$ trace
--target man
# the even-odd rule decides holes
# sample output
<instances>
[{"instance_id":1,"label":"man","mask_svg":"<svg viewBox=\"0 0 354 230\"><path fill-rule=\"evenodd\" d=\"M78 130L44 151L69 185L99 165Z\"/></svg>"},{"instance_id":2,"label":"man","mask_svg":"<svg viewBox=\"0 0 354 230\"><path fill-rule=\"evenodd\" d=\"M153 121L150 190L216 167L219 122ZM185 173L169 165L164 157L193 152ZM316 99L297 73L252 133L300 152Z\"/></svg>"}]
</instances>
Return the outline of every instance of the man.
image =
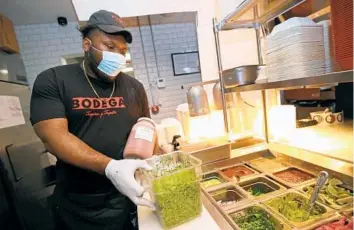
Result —
<instances>
[{"instance_id":1,"label":"man","mask_svg":"<svg viewBox=\"0 0 354 230\"><path fill-rule=\"evenodd\" d=\"M49 69L39 74L33 87L31 101L31 119L35 132L42 140L49 152L53 153L58 159L57 166L57 183L53 196L53 207L56 229L60 230L73 229L97 230L110 229L138 229L136 214L136 205L143 205L154 208L153 204L141 197L144 191L135 179L134 174L138 168L150 169L147 163L141 160L125 160L122 155L127 139L132 127L140 117L150 117L146 93L142 84L137 80L121 72L126 63L125 54L128 49L127 43L132 43L132 35L126 30L119 16L113 13L102 10L92 14L86 27L80 29L83 36L82 46L85 52L85 58L83 63L57 67Z\"/></svg>"}]
</instances>

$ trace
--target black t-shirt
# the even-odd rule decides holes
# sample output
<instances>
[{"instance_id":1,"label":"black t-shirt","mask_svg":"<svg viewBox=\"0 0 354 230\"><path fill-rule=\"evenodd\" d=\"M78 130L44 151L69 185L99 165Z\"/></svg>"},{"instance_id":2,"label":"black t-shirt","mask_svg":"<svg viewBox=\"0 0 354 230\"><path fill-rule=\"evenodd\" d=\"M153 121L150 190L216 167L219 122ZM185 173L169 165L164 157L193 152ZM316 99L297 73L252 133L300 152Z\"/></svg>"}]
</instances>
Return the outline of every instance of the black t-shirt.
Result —
<instances>
[{"instance_id":1,"label":"black t-shirt","mask_svg":"<svg viewBox=\"0 0 354 230\"><path fill-rule=\"evenodd\" d=\"M89 78L93 86L100 98L97 97L88 82L80 65L74 64L49 69L39 74L35 82L32 92L30 118L33 125L41 121L56 118L67 118L69 132L77 137L94 149L114 159L122 159L122 154L128 137L132 127L140 117L150 117L146 93L142 84L137 80L121 72L116 80L116 88L111 98L110 97L113 87L113 83L108 83L93 78ZM113 185L105 176L70 165L58 159L57 166L57 185L62 187L67 193L80 193L95 194L108 192L113 189Z\"/></svg>"}]
</instances>

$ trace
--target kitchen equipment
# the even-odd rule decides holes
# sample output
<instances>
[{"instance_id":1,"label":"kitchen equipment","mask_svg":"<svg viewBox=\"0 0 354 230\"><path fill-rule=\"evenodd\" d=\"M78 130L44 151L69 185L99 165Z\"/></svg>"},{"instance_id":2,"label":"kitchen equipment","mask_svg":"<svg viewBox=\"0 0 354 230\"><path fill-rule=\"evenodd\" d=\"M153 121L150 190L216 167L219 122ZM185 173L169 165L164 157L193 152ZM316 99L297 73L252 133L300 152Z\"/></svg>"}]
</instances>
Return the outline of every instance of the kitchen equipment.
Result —
<instances>
[{"instance_id":1,"label":"kitchen equipment","mask_svg":"<svg viewBox=\"0 0 354 230\"><path fill-rule=\"evenodd\" d=\"M213 89L214 108L214 109L219 110L221 110L223 107L222 98L221 85L219 80L214 86ZM226 94L225 95L226 97Z\"/></svg>"},{"instance_id":2,"label":"kitchen equipment","mask_svg":"<svg viewBox=\"0 0 354 230\"><path fill-rule=\"evenodd\" d=\"M332 113L332 112L327 109L325 111L321 111L313 112L310 113L311 119L316 121L318 124L323 125L339 124L344 122L344 116L343 112Z\"/></svg>"},{"instance_id":3,"label":"kitchen equipment","mask_svg":"<svg viewBox=\"0 0 354 230\"><path fill-rule=\"evenodd\" d=\"M317 181L313 192L309 200L309 208L308 215L310 216L311 213L314 205L316 201L320 191L323 186L326 182L328 178L329 175L328 174L326 171L321 171L318 176L317 179Z\"/></svg>"},{"instance_id":4,"label":"kitchen equipment","mask_svg":"<svg viewBox=\"0 0 354 230\"><path fill-rule=\"evenodd\" d=\"M264 64L263 66L259 66L258 76L256 81L254 82L259 83L266 83L268 80L268 78L266 74L266 67Z\"/></svg>"},{"instance_id":5,"label":"kitchen equipment","mask_svg":"<svg viewBox=\"0 0 354 230\"><path fill-rule=\"evenodd\" d=\"M223 75L222 75L224 82L224 87L226 88L230 88L243 85L254 84L257 79L259 70L260 69L258 65L250 65L246 66L242 66L230 69L223 71Z\"/></svg>"},{"instance_id":6,"label":"kitchen equipment","mask_svg":"<svg viewBox=\"0 0 354 230\"><path fill-rule=\"evenodd\" d=\"M167 140L167 143L171 143L175 135L178 135L182 137L184 136L183 131L182 125L180 121L179 121L175 118L166 118L161 121L161 125L163 126L165 132L165 136Z\"/></svg>"},{"instance_id":7,"label":"kitchen equipment","mask_svg":"<svg viewBox=\"0 0 354 230\"><path fill-rule=\"evenodd\" d=\"M214 108L216 110L222 110L223 107L222 98L221 86L220 81L217 81L214 86L213 89ZM231 94L233 93L226 93L225 95L226 105L227 109L234 107L235 107L235 100L233 95Z\"/></svg>"},{"instance_id":8,"label":"kitchen equipment","mask_svg":"<svg viewBox=\"0 0 354 230\"><path fill-rule=\"evenodd\" d=\"M185 138L185 140L189 140L189 125L190 121L189 108L187 103L185 103L177 106L176 111L176 116L178 120L179 120L182 125L183 131Z\"/></svg>"},{"instance_id":9,"label":"kitchen equipment","mask_svg":"<svg viewBox=\"0 0 354 230\"><path fill-rule=\"evenodd\" d=\"M165 130L164 126L161 124L156 124L156 129L159 145L162 146L169 143L169 142L166 137Z\"/></svg>"},{"instance_id":10,"label":"kitchen equipment","mask_svg":"<svg viewBox=\"0 0 354 230\"><path fill-rule=\"evenodd\" d=\"M225 97L226 103L227 113L230 130L233 132L242 132L243 128L242 117L242 113L240 112L240 108L237 108L237 102L238 98L237 97L238 93L225 93ZM213 88L214 110L215 108L214 114L217 111L221 111L223 108L222 98L221 85L219 81L217 81Z\"/></svg>"},{"instance_id":11,"label":"kitchen equipment","mask_svg":"<svg viewBox=\"0 0 354 230\"><path fill-rule=\"evenodd\" d=\"M10 82L28 85L25 67L24 64L21 54L10 54L3 52L0 49L0 80Z\"/></svg>"},{"instance_id":12,"label":"kitchen equipment","mask_svg":"<svg viewBox=\"0 0 354 230\"><path fill-rule=\"evenodd\" d=\"M190 116L193 117L202 115L206 115L210 113L209 105L206 91L204 89L202 86L193 86L188 90L187 97L187 101L188 103Z\"/></svg>"},{"instance_id":13,"label":"kitchen equipment","mask_svg":"<svg viewBox=\"0 0 354 230\"><path fill-rule=\"evenodd\" d=\"M156 125L152 119L144 117L137 120L138 121L133 127L128 138L123 154L124 158L135 158L144 159L148 158L152 156L155 145L155 141L157 137Z\"/></svg>"},{"instance_id":14,"label":"kitchen equipment","mask_svg":"<svg viewBox=\"0 0 354 230\"><path fill-rule=\"evenodd\" d=\"M181 136L179 135L175 135L172 140L172 142L167 143L163 145L162 144L160 148L162 149L163 153L169 153L180 150L181 148L180 144L180 140Z\"/></svg>"},{"instance_id":15,"label":"kitchen equipment","mask_svg":"<svg viewBox=\"0 0 354 230\"><path fill-rule=\"evenodd\" d=\"M180 140L181 136L179 135L175 135L172 140L171 146L172 145L173 147L173 151L177 151L181 149L180 142Z\"/></svg>"},{"instance_id":16,"label":"kitchen equipment","mask_svg":"<svg viewBox=\"0 0 354 230\"><path fill-rule=\"evenodd\" d=\"M157 86L159 89L164 88L166 87L166 83L165 78L158 78L157 81Z\"/></svg>"}]
</instances>

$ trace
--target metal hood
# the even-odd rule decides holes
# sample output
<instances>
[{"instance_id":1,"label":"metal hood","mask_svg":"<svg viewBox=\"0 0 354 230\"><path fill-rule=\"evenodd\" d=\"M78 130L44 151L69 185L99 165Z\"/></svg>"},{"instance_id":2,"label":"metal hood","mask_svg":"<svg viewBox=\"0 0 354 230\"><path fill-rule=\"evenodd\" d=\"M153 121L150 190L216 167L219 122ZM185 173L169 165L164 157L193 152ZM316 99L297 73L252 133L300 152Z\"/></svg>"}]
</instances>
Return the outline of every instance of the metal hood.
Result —
<instances>
[{"instance_id":1,"label":"metal hood","mask_svg":"<svg viewBox=\"0 0 354 230\"><path fill-rule=\"evenodd\" d=\"M4 81L14 83L16 83L28 85L24 63L20 54L10 54L0 51L0 81Z\"/></svg>"}]
</instances>

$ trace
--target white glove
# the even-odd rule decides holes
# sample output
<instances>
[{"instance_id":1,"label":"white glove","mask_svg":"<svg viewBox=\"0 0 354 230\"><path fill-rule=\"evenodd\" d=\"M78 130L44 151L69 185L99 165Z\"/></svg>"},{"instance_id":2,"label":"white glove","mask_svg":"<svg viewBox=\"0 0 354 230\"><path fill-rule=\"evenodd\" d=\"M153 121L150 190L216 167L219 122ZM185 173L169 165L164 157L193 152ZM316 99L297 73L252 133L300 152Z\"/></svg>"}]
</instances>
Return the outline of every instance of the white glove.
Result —
<instances>
[{"instance_id":1,"label":"white glove","mask_svg":"<svg viewBox=\"0 0 354 230\"><path fill-rule=\"evenodd\" d=\"M144 192L144 188L137 182L134 175L136 170L140 168L148 170L152 170L145 160L123 159L125 160L111 160L108 164L105 169L105 174L110 180L117 189L119 191L124 195L128 197L131 201L137 205L145 206L149 207L155 211L155 205L150 201L142 197Z\"/></svg>"}]
</instances>

